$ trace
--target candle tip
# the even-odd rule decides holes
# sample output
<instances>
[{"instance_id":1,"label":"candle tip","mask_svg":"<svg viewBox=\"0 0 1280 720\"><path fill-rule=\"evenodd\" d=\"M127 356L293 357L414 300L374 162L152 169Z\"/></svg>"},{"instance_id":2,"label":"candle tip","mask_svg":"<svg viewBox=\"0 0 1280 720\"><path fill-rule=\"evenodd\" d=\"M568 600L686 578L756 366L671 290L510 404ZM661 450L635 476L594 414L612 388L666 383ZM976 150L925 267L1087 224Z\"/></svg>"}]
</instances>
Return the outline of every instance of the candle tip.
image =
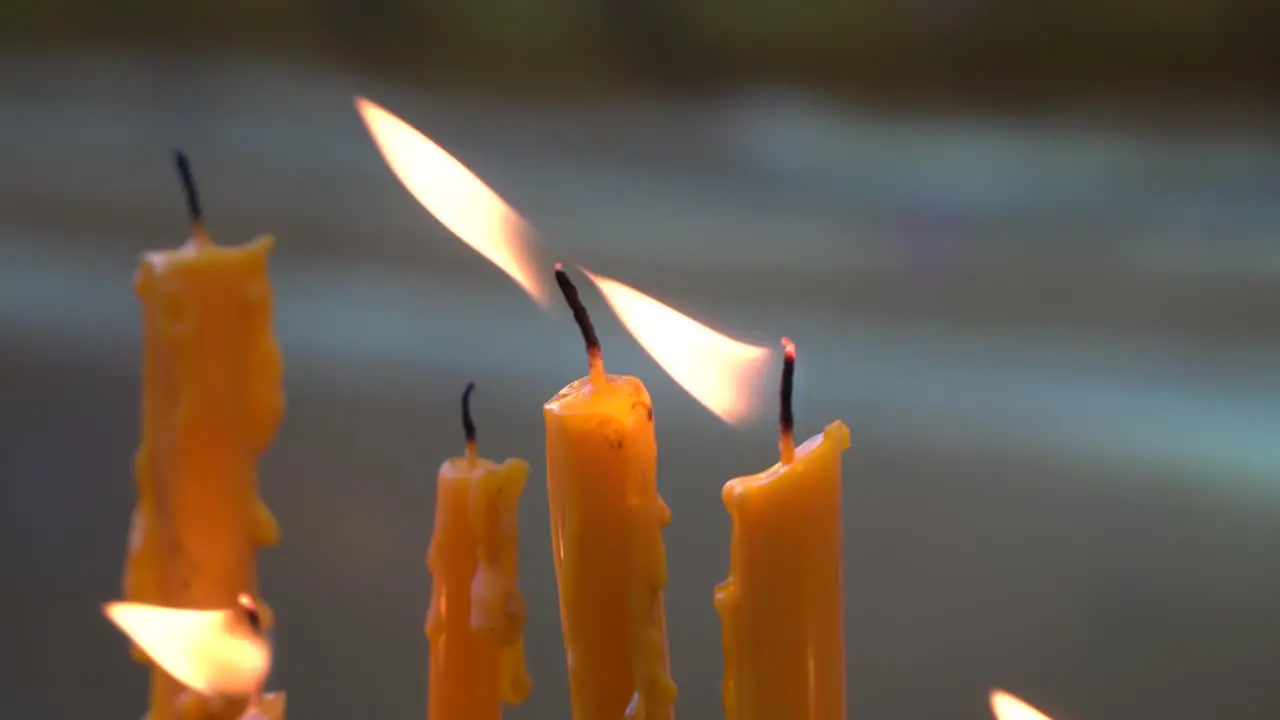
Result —
<instances>
[{"instance_id":1,"label":"candle tip","mask_svg":"<svg viewBox=\"0 0 1280 720\"><path fill-rule=\"evenodd\" d=\"M794 361L796 357L796 345L788 338L783 336L781 343L784 349L784 355L791 360Z\"/></svg>"},{"instance_id":2,"label":"candle tip","mask_svg":"<svg viewBox=\"0 0 1280 720\"><path fill-rule=\"evenodd\" d=\"M200 224L202 220L202 210L189 159L185 152L175 147L174 152L175 163L180 176L188 208L189 217L194 225Z\"/></svg>"},{"instance_id":3,"label":"candle tip","mask_svg":"<svg viewBox=\"0 0 1280 720\"><path fill-rule=\"evenodd\" d=\"M594 364L599 361L601 352L600 345L594 326L587 310L581 300L577 289L565 271L562 263L557 263L555 267L555 274L558 285L573 314L575 321L578 325L584 340L589 359Z\"/></svg>"},{"instance_id":4,"label":"candle tip","mask_svg":"<svg viewBox=\"0 0 1280 720\"><path fill-rule=\"evenodd\" d=\"M469 382L466 386L462 395L461 405L462 409L462 420L464 432L464 440L469 446L475 444L477 435L471 412L471 396L475 389L475 382Z\"/></svg>"}]
</instances>

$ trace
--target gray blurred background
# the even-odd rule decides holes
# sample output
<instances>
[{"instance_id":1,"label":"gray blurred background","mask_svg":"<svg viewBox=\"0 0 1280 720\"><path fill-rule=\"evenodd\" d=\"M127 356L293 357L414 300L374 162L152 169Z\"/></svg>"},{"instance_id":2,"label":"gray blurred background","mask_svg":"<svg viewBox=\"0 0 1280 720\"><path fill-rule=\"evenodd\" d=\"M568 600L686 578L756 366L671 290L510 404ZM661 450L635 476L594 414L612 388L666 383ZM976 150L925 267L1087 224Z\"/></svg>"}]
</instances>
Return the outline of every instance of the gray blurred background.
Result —
<instances>
[{"instance_id":1,"label":"gray blurred background","mask_svg":"<svg viewBox=\"0 0 1280 720\"><path fill-rule=\"evenodd\" d=\"M260 482L285 531L284 546L261 555L265 592L280 610L277 677L296 720L423 717L425 701L426 554L438 462L460 450L456 395L472 379L483 453L529 457L535 469L524 501L522 561L535 695L510 718L569 718L542 472L541 402L585 370L580 341L566 311L540 312L512 282L428 217L387 170L350 104L356 92L387 106L456 154L525 214L559 255L631 284L722 330L762 345L788 333L800 346L798 417L805 435L840 416L854 428L845 468L849 717L879 720L987 718L986 690L1002 685L1062 720L1278 718L1280 660L1280 321L1280 134L1280 9L1248 0L1066 1L920 0L678 2L547 0L519 5L470 1L0 1L0 625L0 713L10 718L133 717L146 705L145 677L97 606L118 596L139 422L139 314L129 281L138 251L181 243L187 226L168 152L178 144L192 155L214 237L230 244L269 230L280 238L272 267L291 407ZM611 370L641 375L656 399L661 488L675 515L668 532L671 643L682 718L720 718L720 632L711 592L727 571L729 524L718 495L723 481L774 461L772 415L746 428L726 427L673 385L588 290Z\"/></svg>"}]
</instances>

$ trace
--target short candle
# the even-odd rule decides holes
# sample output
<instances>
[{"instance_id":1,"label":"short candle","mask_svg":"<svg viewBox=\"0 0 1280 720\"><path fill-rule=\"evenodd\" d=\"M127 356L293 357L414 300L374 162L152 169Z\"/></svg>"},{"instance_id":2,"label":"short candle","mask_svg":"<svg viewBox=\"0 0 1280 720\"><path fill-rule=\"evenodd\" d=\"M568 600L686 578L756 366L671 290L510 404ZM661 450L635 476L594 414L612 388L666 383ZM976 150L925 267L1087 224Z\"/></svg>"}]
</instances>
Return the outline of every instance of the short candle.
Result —
<instances>
[{"instance_id":1,"label":"short candle","mask_svg":"<svg viewBox=\"0 0 1280 720\"><path fill-rule=\"evenodd\" d=\"M426 562L432 577L431 602L424 625L429 644L428 720L499 720L503 704L519 704L531 693L532 684L526 667L522 633L526 617L525 602L518 586L518 507L529 469L527 461L514 457L499 464L478 456L476 430L469 408L474 384L469 384L462 396L465 455L446 459L438 472L435 524Z\"/></svg>"},{"instance_id":2,"label":"short candle","mask_svg":"<svg viewBox=\"0 0 1280 720\"><path fill-rule=\"evenodd\" d=\"M735 478L724 485L721 496L733 523L729 576L715 591L715 605L721 617L724 666L723 695L727 720L845 720L844 614L842 570L842 489L841 454L850 444L849 429L838 419L797 448L794 442L792 400L795 346L784 339L785 354L781 390L779 462L761 473Z\"/></svg>"}]
</instances>

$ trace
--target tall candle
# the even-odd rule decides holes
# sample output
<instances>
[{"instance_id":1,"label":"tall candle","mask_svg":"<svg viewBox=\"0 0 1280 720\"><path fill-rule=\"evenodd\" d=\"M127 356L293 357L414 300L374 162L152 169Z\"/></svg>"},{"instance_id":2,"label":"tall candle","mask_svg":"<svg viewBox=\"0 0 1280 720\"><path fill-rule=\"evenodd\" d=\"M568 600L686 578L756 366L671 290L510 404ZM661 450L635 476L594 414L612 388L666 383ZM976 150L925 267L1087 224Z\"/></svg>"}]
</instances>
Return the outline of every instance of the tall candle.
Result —
<instances>
[{"instance_id":1,"label":"tall candle","mask_svg":"<svg viewBox=\"0 0 1280 720\"><path fill-rule=\"evenodd\" d=\"M733 523L729 577L715 589L715 605L721 617L724 664L723 695L727 720L843 720L845 716L845 689L842 560L842 490L841 453L850 446L849 429L838 419L797 448L794 443L791 396L795 357L795 347L784 339L785 354L781 394L780 462L761 473L733 479L723 487L722 498Z\"/></svg>"},{"instance_id":2,"label":"tall candle","mask_svg":"<svg viewBox=\"0 0 1280 720\"><path fill-rule=\"evenodd\" d=\"M528 696L532 687L525 661L522 634L526 616L525 604L517 583L518 506L528 473L528 463L522 459L509 459L500 464L477 456L476 432L469 407L474 384L469 384L461 397L466 454L445 460L438 473L435 524L427 561L432 577L432 597L424 628L429 642L428 719L433 720L499 720L503 703L518 704Z\"/></svg>"},{"instance_id":3,"label":"tall candle","mask_svg":"<svg viewBox=\"0 0 1280 720\"><path fill-rule=\"evenodd\" d=\"M675 685L670 677L663 592L667 582L666 556L661 531L670 521L670 511L658 493L656 483L656 449L652 405L646 388L638 378L606 374L595 330L575 288L559 264L555 276L585 339L590 373L567 386L544 404L552 541L574 720L669 720L674 717Z\"/></svg>"},{"instance_id":4,"label":"tall candle","mask_svg":"<svg viewBox=\"0 0 1280 720\"><path fill-rule=\"evenodd\" d=\"M259 497L256 464L271 442L285 410L281 353L273 334L267 261L274 239L266 236L240 247L215 246L204 227L187 157L178 152L177 161L184 182L192 224L192 237L179 249L144 253L135 276L135 289L143 308L144 350L142 409L142 440L133 460L137 503L132 519L124 577L124 596L130 601L181 608L218 609L234 606L241 591L257 594L256 550L279 542L278 523ZM183 689L174 679L153 665L149 720L236 718L244 709L243 703L215 703ZM271 615L259 598L267 625ZM150 664L135 647L135 657Z\"/></svg>"}]
</instances>

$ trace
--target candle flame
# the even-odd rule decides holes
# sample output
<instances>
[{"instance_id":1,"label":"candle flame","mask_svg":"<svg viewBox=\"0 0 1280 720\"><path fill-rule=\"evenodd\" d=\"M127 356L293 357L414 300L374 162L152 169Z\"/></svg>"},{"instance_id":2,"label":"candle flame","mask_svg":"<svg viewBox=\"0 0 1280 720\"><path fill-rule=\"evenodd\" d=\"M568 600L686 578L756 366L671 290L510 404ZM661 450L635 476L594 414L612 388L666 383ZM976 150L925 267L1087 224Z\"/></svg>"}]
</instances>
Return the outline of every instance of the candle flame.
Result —
<instances>
[{"instance_id":1,"label":"candle flame","mask_svg":"<svg viewBox=\"0 0 1280 720\"><path fill-rule=\"evenodd\" d=\"M997 720L1053 720L1045 714L1019 698L1003 690L996 689L991 691L989 699L992 711Z\"/></svg>"},{"instance_id":2,"label":"candle flame","mask_svg":"<svg viewBox=\"0 0 1280 720\"><path fill-rule=\"evenodd\" d=\"M648 354L684 389L706 408L729 424L738 424L750 418L758 408L759 395L769 355L767 348L747 344L727 336L618 281L583 270L600 291L621 322Z\"/></svg>"},{"instance_id":3,"label":"candle flame","mask_svg":"<svg viewBox=\"0 0 1280 720\"><path fill-rule=\"evenodd\" d=\"M271 667L271 651L269 645L246 628L236 610L197 610L162 607L129 602L114 602L104 605L104 614L162 669L185 686L206 695L248 696L260 689Z\"/></svg>"},{"instance_id":4,"label":"candle flame","mask_svg":"<svg viewBox=\"0 0 1280 720\"><path fill-rule=\"evenodd\" d=\"M494 191L460 162L419 131L381 106L365 98L356 96L355 106L388 166L414 198L444 226L471 247L496 265L521 286L534 301L545 307L549 301L549 291L538 270L531 251L533 228Z\"/></svg>"}]
</instances>

